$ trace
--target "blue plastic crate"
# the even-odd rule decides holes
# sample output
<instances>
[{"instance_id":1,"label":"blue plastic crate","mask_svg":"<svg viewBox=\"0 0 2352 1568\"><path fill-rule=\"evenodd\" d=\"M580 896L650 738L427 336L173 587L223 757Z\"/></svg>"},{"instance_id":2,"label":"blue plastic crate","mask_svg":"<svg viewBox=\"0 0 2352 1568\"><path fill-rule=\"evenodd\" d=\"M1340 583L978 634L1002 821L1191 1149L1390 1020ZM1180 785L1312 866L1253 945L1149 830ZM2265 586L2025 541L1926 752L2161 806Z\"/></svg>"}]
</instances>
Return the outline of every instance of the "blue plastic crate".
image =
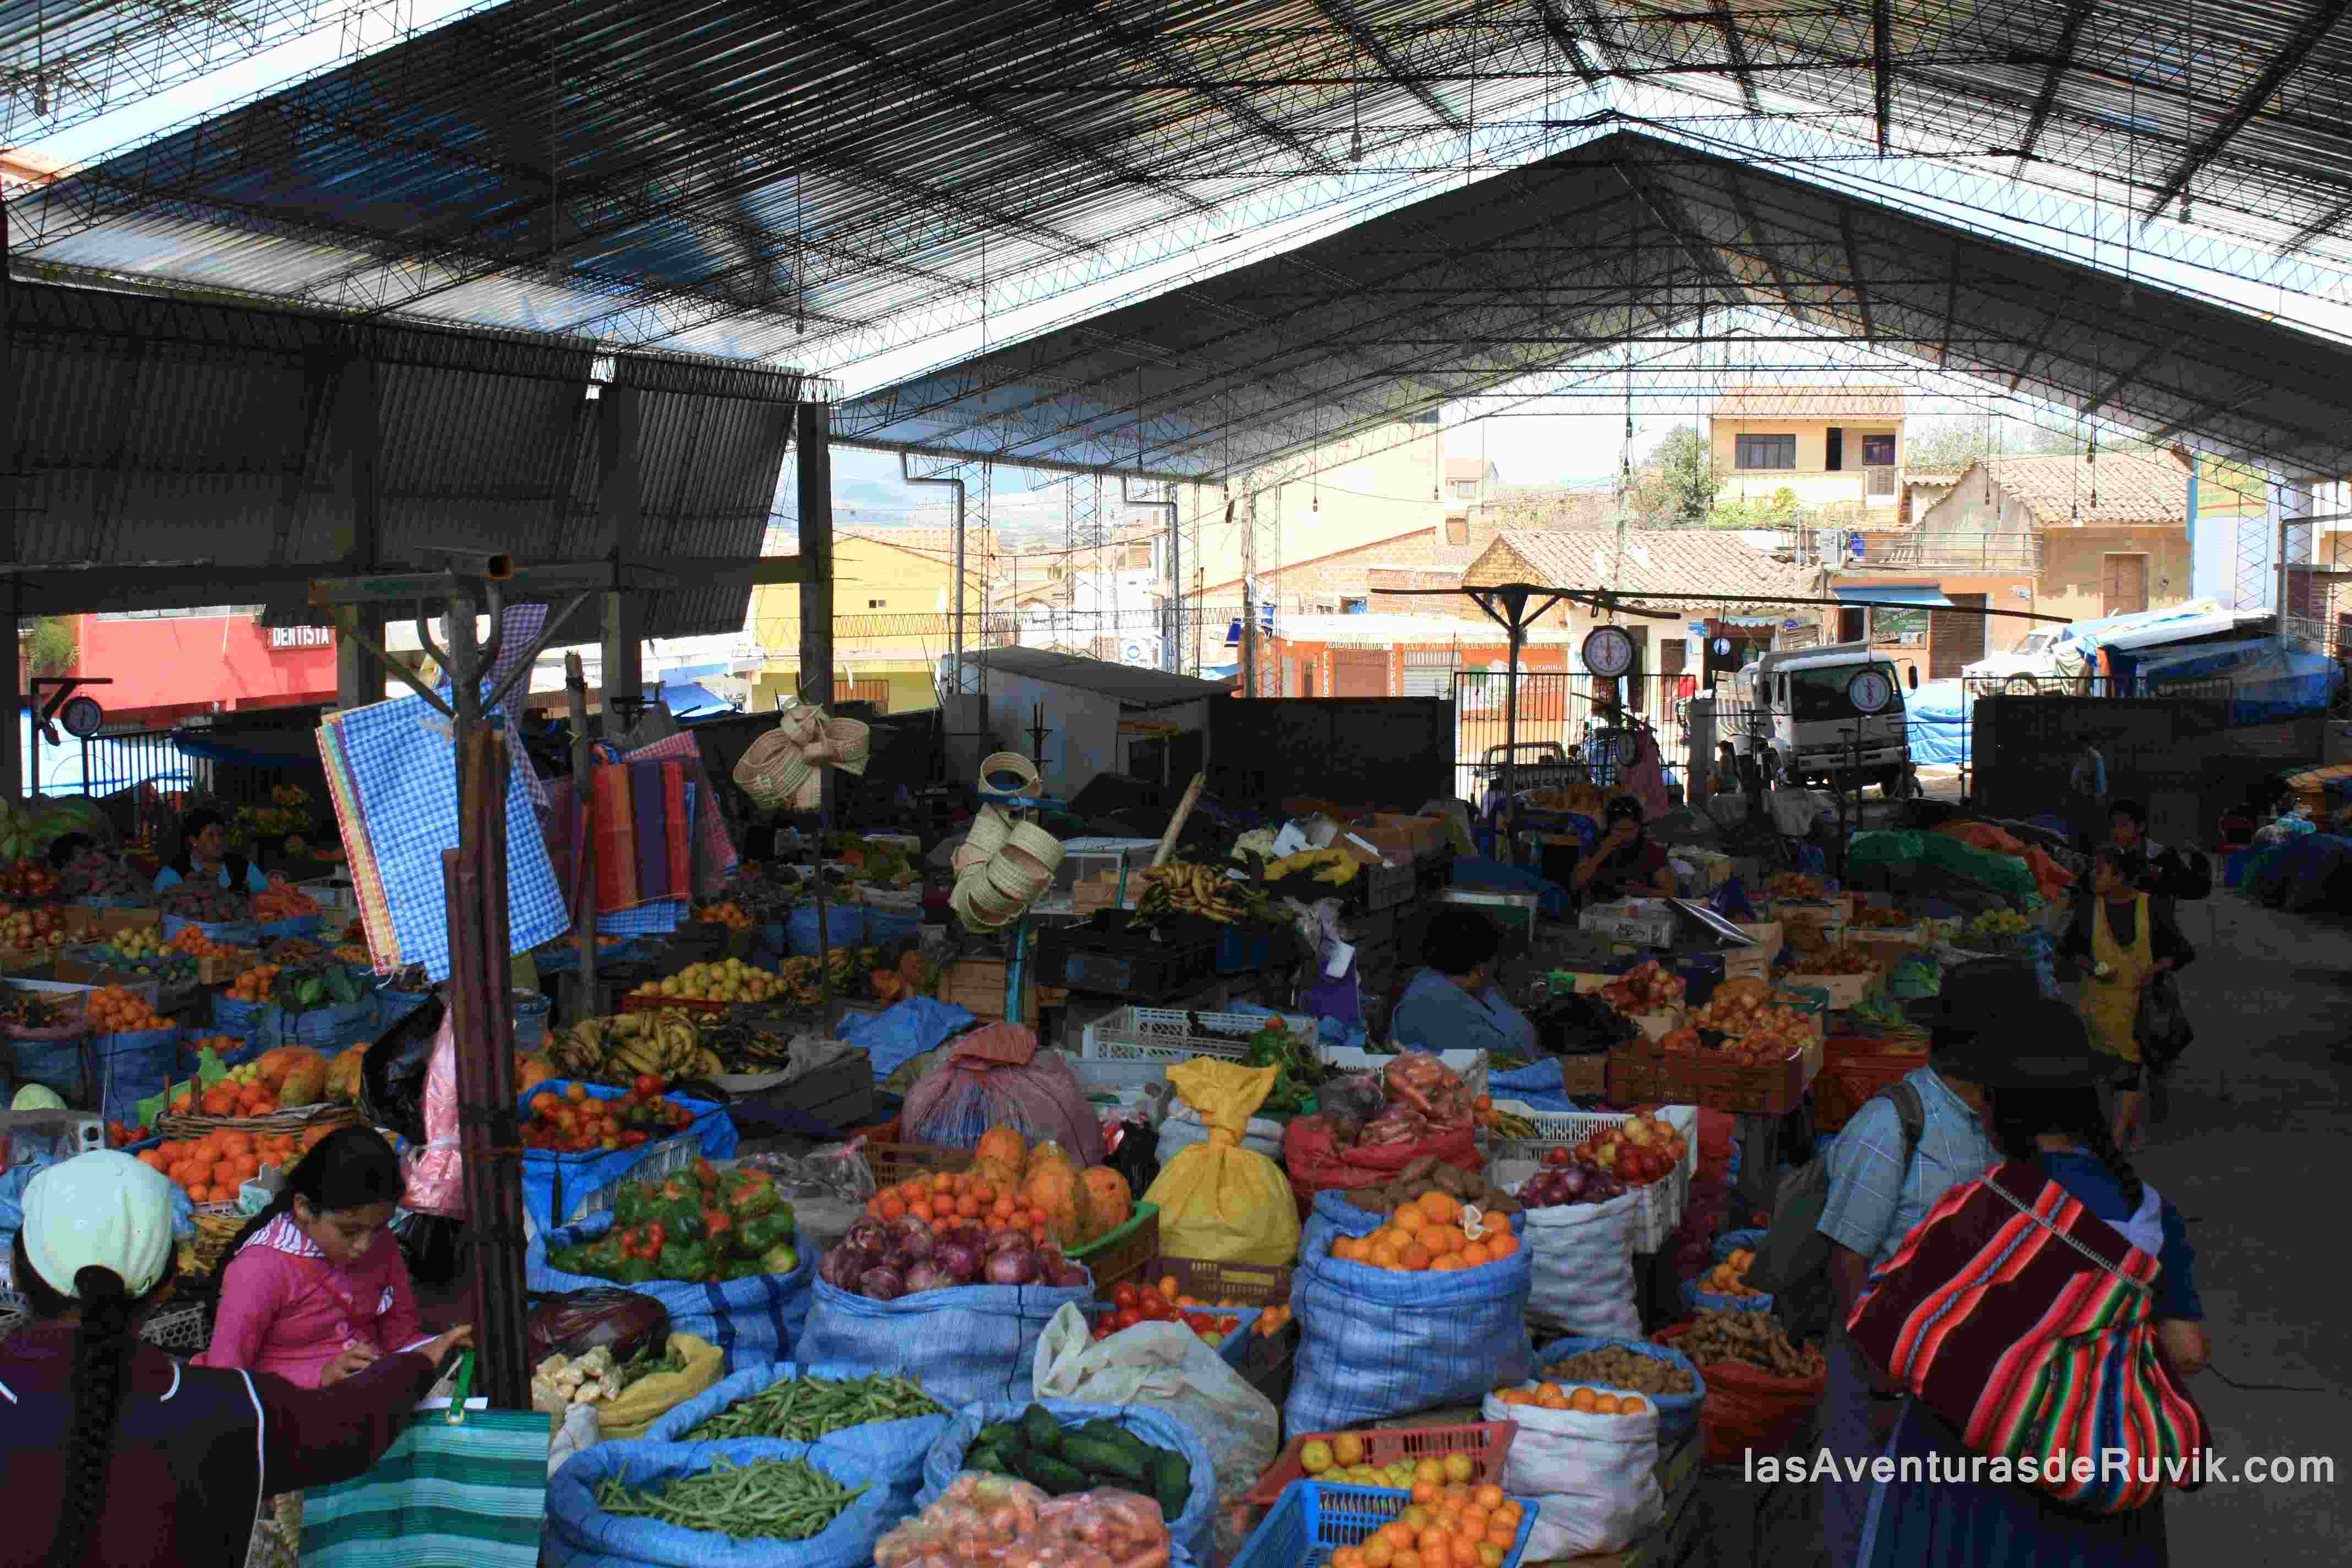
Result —
<instances>
[{"instance_id":1,"label":"blue plastic crate","mask_svg":"<svg viewBox=\"0 0 2352 1568\"><path fill-rule=\"evenodd\" d=\"M1214 972L1221 974L1249 973L1265 968L1273 962L1275 934L1270 929L1259 928L1247 931L1228 930L1220 933L1214 961Z\"/></svg>"},{"instance_id":2,"label":"blue plastic crate","mask_svg":"<svg viewBox=\"0 0 2352 1568\"><path fill-rule=\"evenodd\" d=\"M1288 1486L1235 1556L1230 1568L1322 1568L1338 1548L1360 1544L1383 1526L1396 1521L1412 1503L1409 1492L1301 1480ZM1503 1560L1502 1568L1517 1568L1527 1549L1537 1514L1536 1504L1521 1497L1523 1515L1517 1535Z\"/></svg>"}]
</instances>

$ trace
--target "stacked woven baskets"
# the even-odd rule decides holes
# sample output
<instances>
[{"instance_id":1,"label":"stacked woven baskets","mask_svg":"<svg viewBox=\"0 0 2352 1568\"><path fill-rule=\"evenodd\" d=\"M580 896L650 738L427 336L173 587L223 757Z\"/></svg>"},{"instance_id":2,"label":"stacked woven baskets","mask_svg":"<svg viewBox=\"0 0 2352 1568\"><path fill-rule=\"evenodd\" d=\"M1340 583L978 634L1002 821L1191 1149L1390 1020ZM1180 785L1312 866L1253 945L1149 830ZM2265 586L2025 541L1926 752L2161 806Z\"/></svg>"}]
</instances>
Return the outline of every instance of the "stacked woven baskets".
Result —
<instances>
[{"instance_id":1,"label":"stacked woven baskets","mask_svg":"<svg viewBox=\"0 0 2352 1568\"><path fill-rule=\"evenodd\" d=\"M818 804L821 788L820 767L831 766L854 774L862 774L871 752L871 728L857 720L826 716L821 708L797 704L783 710L777 728L754 740L732 772L732 778L761 810L814 810Z\"/></svg>"},{"instance_id":2,"label":"stacked woven baskets","mask_svg":"<svg viewBox=\"0 0 2352 1568\"><path fill-rule=\"evenodd\" d=\"M1049 889L1065 854L1063 844L1036 824L1016 820L995 805L983 805L973 821L965 843L955 851L951 862L956 877L950 905L966 929L981 932L995 931L1012 922ZM1041 781L1032 763L1015 753L1002 752L990 755L980 771L984 788L991 775L1011 773L1022 779L1021 793L1034 793Z\"/></svg>"}]
</instances>

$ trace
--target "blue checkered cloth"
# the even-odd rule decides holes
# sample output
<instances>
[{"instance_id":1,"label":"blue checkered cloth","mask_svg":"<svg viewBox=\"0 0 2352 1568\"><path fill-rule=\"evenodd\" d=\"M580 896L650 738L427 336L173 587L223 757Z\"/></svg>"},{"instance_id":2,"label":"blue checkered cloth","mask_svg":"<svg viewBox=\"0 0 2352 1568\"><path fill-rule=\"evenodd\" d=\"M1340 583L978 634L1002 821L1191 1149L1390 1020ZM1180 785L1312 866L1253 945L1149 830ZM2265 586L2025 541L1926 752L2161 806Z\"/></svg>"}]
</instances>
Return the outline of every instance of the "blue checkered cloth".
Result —
<instances>
[{"instance_id":1,"label":"blue checkered cloth","mask_svg":"<svg viewBox=\"0 0 2352 1568\"><path fill-rule=\"evenodd\" d=\"M341 763L375 855L402 963L420 964L435 981L446 979L452 971L441 853L460 844L455 758L447 721L419 697L412 696L331 714L324 721L338 735ZM520 952L569 931L569 921L524 777L529 763L509 769L507 794L510 952Z\"/></svg>"},{"instance_id":2,"label":"blue checkered cloth","mask_svg":"<svg viewBox=\"0 0 2352 1568\"><path fill-rule=\"evenodd\" d=\"M1834 1242L1871 1258L1874 1268L1890 1259L1910 1230L1953 1187L1975 1181L2000 1161L1980 1118L1928 1067L1906 1075L1921 1099L1924 1114L1922 1135L1914 1157L1906 1165L1900 1114L1890 1100L1874 1098L1850 1120L1826 1155L1830 1189L1817 1229Z\"/></svg>"}]
</instances>

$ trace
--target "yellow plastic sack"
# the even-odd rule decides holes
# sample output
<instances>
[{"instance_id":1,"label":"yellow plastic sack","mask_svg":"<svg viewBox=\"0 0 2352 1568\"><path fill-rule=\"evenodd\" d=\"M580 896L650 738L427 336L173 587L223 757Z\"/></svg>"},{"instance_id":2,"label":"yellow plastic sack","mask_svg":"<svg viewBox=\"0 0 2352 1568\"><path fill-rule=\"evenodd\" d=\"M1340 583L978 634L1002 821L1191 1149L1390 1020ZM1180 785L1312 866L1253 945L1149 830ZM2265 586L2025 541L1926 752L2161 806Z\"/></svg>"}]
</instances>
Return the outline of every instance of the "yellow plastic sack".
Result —
<instances>
[{"instance_id":1,"label":"yellow plastic sack","mask_svg":"<svg viewBox=\"0 0 2352 1568\"><path fill-rule=\"evenodd\" d=\"M681 1372L657 1373L646 1377L623 1392L619 1398L596 1406L600 1441L642 1438L656 1420L674 1407L714 1387L724 1373L724 1351L694 1335L672 1332L667 1348L683 1359L685 1365Z\"/></svg>"},{"instance_id":2,"label":"yellow plastic sack","mask_svg":"<svg viewBox=\"0 0 2352 1568\"><path fill-rule=\"evenodd\" d=\"M1250 1118L1274 1087L1278 1073L1275 1068L1252 1068L1216 1058L1194 1058L1171 1066L1167 1078L1183 1101L1200 1113L1212 1131L1207 1141L1185 1147L1163 1168L1144 1198L1160 1208L1160 1249L1164 1257L1287 1267L1297 1257L1301 1229L1289 1184L1274 1160L1239 1145Z\"/></svg>"}]
</instances>

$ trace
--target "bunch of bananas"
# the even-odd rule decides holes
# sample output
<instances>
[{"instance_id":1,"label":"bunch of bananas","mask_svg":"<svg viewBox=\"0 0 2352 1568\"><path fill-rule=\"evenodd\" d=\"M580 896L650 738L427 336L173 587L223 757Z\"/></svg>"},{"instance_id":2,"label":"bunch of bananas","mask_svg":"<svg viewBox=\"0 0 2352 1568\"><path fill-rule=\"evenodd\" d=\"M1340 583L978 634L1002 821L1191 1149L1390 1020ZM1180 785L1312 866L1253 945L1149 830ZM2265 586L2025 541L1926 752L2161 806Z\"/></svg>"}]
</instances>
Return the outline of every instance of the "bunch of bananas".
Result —
<instances>
[{"instance_id":1,"label":"bunch of bananas","mask_svg":"<svg viewBox=\"0 0 2352 1568\"><path fill-rule=\"evenodd\" d=\"M1228 925L1253 913L1245 889L1221 870L1192 863L1172 862L1142 869L1137 879L1147 885L1131 924L1146 924L1169 913L1194 914Z\"/></svg>"},{"instance_id":2,"label":"bunch of bananas","mask_svg":"<svg viewBox=\"0 0 2352 1568\"><path fill-rule=\"evenodd\" d=\"M1274 881L1291 875L1305 875L1333 887L1343 887L1353 881L1360 871L1360 861L1346 851L1335 848L1300 850L1268 864L1265 870L1267 880Z\"/></svg>"},{"instance_id":3,"label":"bunch of bananas","mask_svg":"<svg viewBox=\"0 0 2352 1568\"><path fill-rule=\"evenodd\" d=\"M1517 1114L1491 1108L1484 1116L1486 1126L1497 1137L1517 1140L1533 1140L1540 1135L1538 1126L1531 1121Z\"/></svg>"},{"instance_id":4,"label":"bunch of bananas","mask_svg":"<svg viewBox=\"0 0 2352 1568\"><path fill-rule=\"evenodd\" d=\"M720 1058L706 1045L695 1021L680 1009L586 1019L551 1036L545 1051L561 1076L583 1081L625 1086L640 1074L652 1074L667 1080L723 1072Z\"/></svg>"}]
</instances>

